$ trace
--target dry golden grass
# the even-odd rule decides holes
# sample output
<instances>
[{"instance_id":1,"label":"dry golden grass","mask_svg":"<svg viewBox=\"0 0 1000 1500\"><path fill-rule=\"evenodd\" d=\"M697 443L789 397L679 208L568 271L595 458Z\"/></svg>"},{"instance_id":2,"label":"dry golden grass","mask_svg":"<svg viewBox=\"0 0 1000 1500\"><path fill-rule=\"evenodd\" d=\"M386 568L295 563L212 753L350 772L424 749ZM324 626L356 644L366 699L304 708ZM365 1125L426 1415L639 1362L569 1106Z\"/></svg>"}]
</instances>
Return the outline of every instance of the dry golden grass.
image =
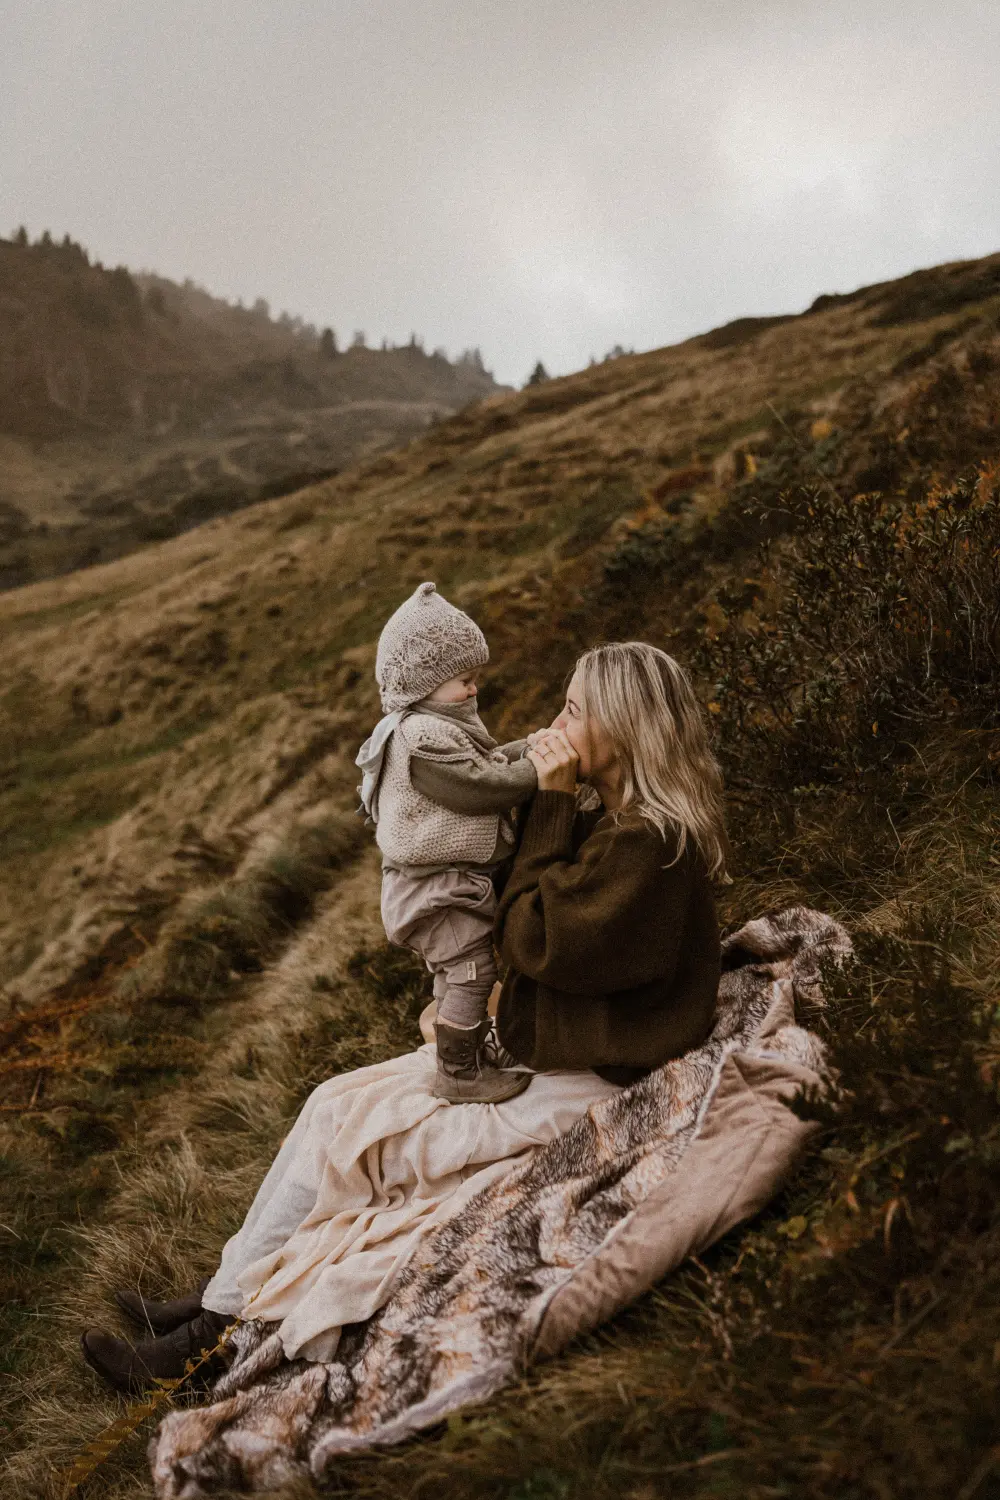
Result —
<instances>
[{"instance_id":1,"label":"dry golden grass","mask_svg":"<svg viewBox=\"0 0 1000 1500\"><path fill-rule=\"evenodd\" d=\"M140 1139L116 1154L115 1184L95 1222L77 1227L71 1252L50 1290L44 1335L35 1335L34 1370L15 1394L16 1453L7 1460L4 1493L14 1497L59 1493L56 1477L88 1441L122 1411L123 1403L80 1363L80 1329L95 1322L125 1329L110 1294L115 1286L137 1286L152 1297L192 1285L216 1265L220 1246L238 1226L275 1151L310 1088L334 1065L330 1023L336 1020L351 989L346 962L357 949L381 940L376 863L370 853L358 868L342 876L328 895L319 898L314 918L271 970L246 986L237 1019L227 1016L195 1081L175 1084L147 1114ZM146 1494L143 1444L135 1439L101 1472L97 1494ZM358 1037L357 1046L379 1045L386 1022L374 1017L371 1037Z\"/></svg>"}]
</instances>

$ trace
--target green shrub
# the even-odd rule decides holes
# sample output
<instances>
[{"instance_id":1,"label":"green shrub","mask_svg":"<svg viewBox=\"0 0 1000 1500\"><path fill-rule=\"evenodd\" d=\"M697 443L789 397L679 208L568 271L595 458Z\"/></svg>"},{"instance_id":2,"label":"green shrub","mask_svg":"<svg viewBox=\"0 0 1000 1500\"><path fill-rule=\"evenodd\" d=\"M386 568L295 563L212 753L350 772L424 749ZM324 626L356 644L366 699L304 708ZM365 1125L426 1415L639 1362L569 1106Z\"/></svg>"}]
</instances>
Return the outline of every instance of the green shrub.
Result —
<instances>
[{"instance_id":1,"label":"green shrub","mask_svg":"<svg viewBox=\"0 0 1000 1500\"><path fill-rule=\"evenodd\" d=\"M661 580L670 581L681 558L678 527L670 518L657 518L627 531L603 561L603 583L612 589L627 592L638 586Z\"/></svg>"},{"instance_id":2,"label":"green shrub","mask_svg":"<svg viewBox=\"0 0 1000 1500\"><path fill-rule=\"evenodd\" d=\"M954 488L914 504L864 494L847 503L819 490L789 500L802 515L796 533L770 571L781 593L773 612L746 609L744 583L719 595L725 618L719 633L704 642L696 667L714 683L714 711L718 712L721 750L729 770L781 789L809 783L856 783L913 755L915 742L933 726L951 722L984 729L1000 726L1000 487L995 476L985 474L963 478Z\"/></svg>"}]
</instances>

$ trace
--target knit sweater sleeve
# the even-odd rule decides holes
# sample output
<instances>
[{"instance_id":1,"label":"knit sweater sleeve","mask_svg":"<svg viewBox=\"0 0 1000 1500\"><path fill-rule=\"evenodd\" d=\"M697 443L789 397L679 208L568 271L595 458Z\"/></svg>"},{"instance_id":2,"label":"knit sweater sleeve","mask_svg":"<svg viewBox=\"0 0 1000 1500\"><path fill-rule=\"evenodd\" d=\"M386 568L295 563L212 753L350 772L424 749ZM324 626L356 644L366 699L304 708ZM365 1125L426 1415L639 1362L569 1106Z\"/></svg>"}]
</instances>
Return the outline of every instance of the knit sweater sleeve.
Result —
<instances>
[{"instance_id":1,"label":"knit sweater sleeve","mask_svg":"<svg viewBox=\"0 0 1000 1500\"><path fill-rule=\"evenodd\" d=\"M533 763L524 759L504 762L470 757L464 760L443 759L414 752L410 759L410 779L416 790L451 811L463 814L505 813L529 799L536 792L537 776Z\"/></svg>"},{"instance_id":2,"label":"knit sweater sleeve","mask_svg":"<svg viewBox=\"0 0 1000 1500\"><path fill-rule=\"evenodd\" d=\"M690 867L687 857L670 864L675 850L642 820L603 818L574 854L573 844L575 800L569 792L539 791L527 817L519 850L498 907L495 930L502 959L513 969L556 990L603 996L672 975L676 969L690 889Z\"/></svg>"}]
</instances>

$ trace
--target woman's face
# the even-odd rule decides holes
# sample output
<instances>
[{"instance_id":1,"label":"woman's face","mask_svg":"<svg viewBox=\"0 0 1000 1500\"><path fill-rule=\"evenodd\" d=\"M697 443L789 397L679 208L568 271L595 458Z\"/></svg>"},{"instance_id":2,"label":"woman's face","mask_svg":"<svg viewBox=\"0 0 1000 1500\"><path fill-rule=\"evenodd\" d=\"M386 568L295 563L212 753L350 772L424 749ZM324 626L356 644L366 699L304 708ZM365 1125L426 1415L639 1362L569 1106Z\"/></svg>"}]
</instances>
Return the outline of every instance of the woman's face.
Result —
<instances>
[{"instance_id":1,"label":"woman's face","mask_svg":"<svg viewBox=\"0 0 1000 1500\"><path fill-rule=\"evenodd\" d=\"M584 716L582 688L579 673L575 671L568 687L564 706L550 727L561 730L579 758L579 777L586 780L604 774L617 763L609 739L602 727L594 720L589 720Z\"/></svg>"}]
</instances>

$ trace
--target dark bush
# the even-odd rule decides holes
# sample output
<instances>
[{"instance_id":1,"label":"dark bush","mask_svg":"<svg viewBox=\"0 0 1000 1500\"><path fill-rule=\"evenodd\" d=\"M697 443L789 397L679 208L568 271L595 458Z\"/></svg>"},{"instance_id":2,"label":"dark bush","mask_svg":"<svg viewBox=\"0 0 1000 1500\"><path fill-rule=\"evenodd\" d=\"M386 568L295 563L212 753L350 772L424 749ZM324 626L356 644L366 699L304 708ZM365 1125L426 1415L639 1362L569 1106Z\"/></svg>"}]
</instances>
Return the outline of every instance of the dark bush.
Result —
<instances>
[{"instance_id":1,"label":"dark bush","mask_svg":"<svg viewBox=\"0 0 1000 1500\"><path fill-rule=\"evenodd\" d=\"M603 575L605 584L623 591L663 577L669 578L681 552L678 528L670 519L658 518L628 531L604 560Z\"/></svg>"},{"instance_id":2,"label":"dark bush","mask_svg":"<svg viewBox=\"0 0 1000 1500\"><path fill-rule=\"evenodd\" d=\"M1000 261L993 259L950 267L937 267L919 270L891 284L875 305L876 311L870 322L876 327L889 327L908 322L922 321L955 311L971 303L983 301L1000 293Z\"/></svg>"},{"instance_id":3,"label":"dark bush","mask_svg":"<svg viewBox=\"0 0 1000 1500\"><path fill-rule=\"evenodd\" d=\"M952 720L983 728L1000 724L1000 484L985 472L914 504L866 494L846 503L820 490L788 500L803 520L772 570L781 592L773 612L746 611L742 598L729 592L719 597L727 618L720 632L703 645L699 668L714 681L724 759L779 788L810 782L846 782L894 762L933 724Z\"/></svg>"},{"instance_id":4,"label":"dark bush","mask_svg":"<svg viewBox=\"0 0 1000 1500\"><path fill-rule=\"evenodd\" d=\"M732 321L701 336L698 341L701 347L713 350L733 347L750 341L772 328L792 320L794 315L778 315L767 317L743 317Z\"/></svg>"}]
</instances>

